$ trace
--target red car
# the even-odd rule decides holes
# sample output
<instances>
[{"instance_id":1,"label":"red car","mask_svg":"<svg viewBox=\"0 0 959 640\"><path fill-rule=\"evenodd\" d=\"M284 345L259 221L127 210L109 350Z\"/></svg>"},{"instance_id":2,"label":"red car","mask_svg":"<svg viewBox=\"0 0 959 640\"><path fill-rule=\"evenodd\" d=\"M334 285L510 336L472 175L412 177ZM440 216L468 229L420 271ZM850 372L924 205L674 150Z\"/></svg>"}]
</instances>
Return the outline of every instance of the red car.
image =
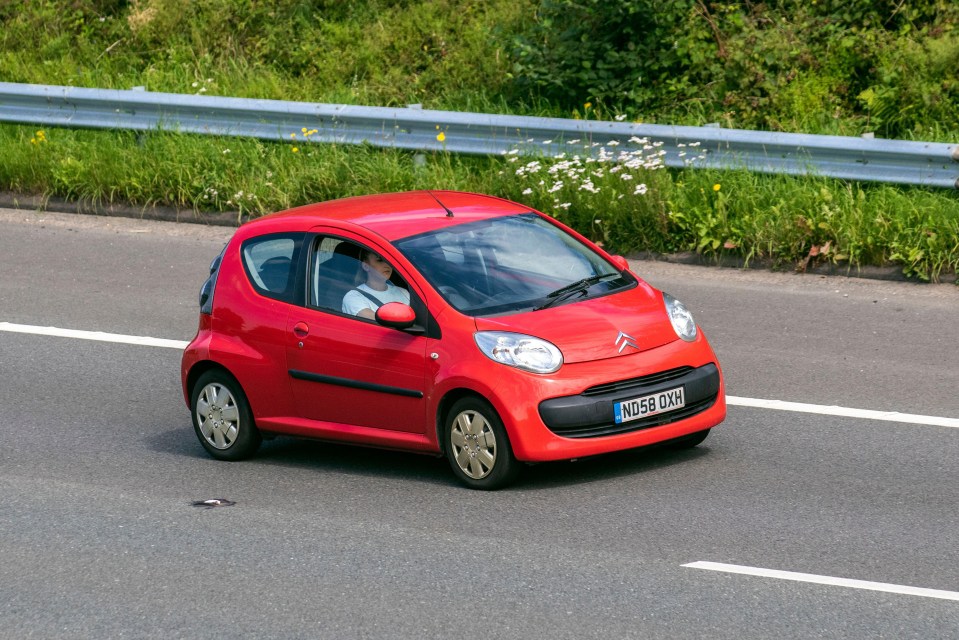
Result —
<instances>
[{"instance_id":1,"label":"red car","mask_svg":"<svg viewBox=\"0 0 959 640\"><path fill-rule=\"evenodd\" d=\"M523 205L490 196L446 191L425 191L351 198L300 207L243 224L211 266L211 275L201 290L199 331L182 356L182 385L200 443L216 459L237 460L254 454L264 436L291 435L446 456L458 479L471 488L492 489L511 483L524 463L578 458L665 442L680 447L696 446L726 415L722 373L712 349L683 304L632 274L624 258L612 256L563 224Z\"/></svg>"}]
</instances>

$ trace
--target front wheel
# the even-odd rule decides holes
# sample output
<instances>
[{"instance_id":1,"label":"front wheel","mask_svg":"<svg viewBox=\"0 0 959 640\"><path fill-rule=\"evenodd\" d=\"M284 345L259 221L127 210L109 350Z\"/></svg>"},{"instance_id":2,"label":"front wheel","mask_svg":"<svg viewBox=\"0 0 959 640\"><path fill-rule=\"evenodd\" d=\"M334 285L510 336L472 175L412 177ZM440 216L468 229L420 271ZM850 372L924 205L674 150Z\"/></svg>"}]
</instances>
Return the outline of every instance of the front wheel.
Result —
<instances>
[{"instance_id":1,"label":"front wheel","mask_svg":"<svg viewBox=\"0 0 959 640\"><path fill-rule=\"evenodd\" d=\"M232 376L221 370L210 370L200 376L193 388L191 405L194 430L201 444L212 457L222 460L238 460L251 456L260 446L262 439L256 426L247 400L240 385Z\"/></svg>"},{"instance_id":2,"label":"front wheel","mask_svg":"<svg viewBox=\"0 0 959 640\"><path fill-rule=\"evenodd\" d=\"M455 476L466 486L474 489L489 490L503 487L514 481L520 470L520 464L514 457L506 432L498 415L488 403L477 398L469 397L456 402L447 415L443 431L445 453Z\"/></svg>"}]
</instances>

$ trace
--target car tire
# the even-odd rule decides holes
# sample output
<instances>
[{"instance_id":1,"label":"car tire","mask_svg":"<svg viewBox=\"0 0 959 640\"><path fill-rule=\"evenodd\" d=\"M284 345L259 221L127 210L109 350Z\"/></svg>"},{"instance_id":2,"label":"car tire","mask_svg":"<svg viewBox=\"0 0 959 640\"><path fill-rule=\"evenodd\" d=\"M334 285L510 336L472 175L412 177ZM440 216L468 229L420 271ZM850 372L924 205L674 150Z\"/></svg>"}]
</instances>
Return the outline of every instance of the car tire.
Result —
<instances>
[{"instance_id":1,"label":"car tire","mask_svg":"<svg viewBox=\"0 0 959 640\"><path fill-rule=\"evenodd\" d=\"M193 387L191 397L191 411L194 430L202 446L213 458L232 461L249 457L257 451L262 441L261 435L255 424L247 399L239 383L225 371L214 369L202 374Z\"/></svg>"},{"instance_id":2,"label":"car tire","mask_svg":"<svg viewBox=\"0 0 959 640\"><path fill-rule=\"evenodd\" d=\"M710 429L706 429L701 431L682 437L668 444L669 448L680 450L693 448L703 442L710 433Z\"/></svg>"},{"instance_id":3,"label":"car tire","mask_svg":"<svg viewBox=\"0 0 959 640\"><path fill-rule=\"evenodd\" d=\"M443 432L445 454L454 474L460 482L470 488L482 490L492 490L506 486L515 480L521 468L512 451L506 431L496 411L484 400L474 397L467 397L457 401L448 412L444 423Z\"/></svg>"}]
</instances>

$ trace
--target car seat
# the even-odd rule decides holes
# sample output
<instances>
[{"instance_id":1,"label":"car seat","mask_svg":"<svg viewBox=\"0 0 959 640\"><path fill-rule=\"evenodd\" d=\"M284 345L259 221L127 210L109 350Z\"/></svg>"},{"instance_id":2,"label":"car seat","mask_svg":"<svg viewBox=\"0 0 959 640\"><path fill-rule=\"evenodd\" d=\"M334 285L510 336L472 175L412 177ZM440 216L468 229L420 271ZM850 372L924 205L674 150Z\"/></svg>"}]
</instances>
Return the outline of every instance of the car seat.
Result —
<instances>
[{"instance_id":1,"label":"car seat","mask_svg":"<svg viewBox=\"0 0 959 640\"><path fill-rule=\"evenodd\" d=\"M359 257L360 246L348 241L342 241L334 248L333 255L326 261L317 265L313 286L313 298L317 307L341 311L343 296L355 286L354 281L360 265Z\"/></svg>"}]
</instances>

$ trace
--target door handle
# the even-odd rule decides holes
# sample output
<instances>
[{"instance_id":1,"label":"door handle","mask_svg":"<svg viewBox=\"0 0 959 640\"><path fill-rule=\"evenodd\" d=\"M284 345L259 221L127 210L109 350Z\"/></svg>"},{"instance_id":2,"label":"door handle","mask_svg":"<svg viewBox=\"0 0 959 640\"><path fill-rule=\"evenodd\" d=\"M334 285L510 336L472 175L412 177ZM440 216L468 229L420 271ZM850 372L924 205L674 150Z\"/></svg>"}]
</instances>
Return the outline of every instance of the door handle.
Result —
<instances>
[{"instance_id":1,"label":"door handle","mask_svg":"<svg viewBox=\"0 0 959 640\"><path fill-rule=\"evenodd\" d=\"M309 326L304 322L297 322L293 328L293 333L299 338L305 338L309 333Z\"/></svg>"}]
</instances>

